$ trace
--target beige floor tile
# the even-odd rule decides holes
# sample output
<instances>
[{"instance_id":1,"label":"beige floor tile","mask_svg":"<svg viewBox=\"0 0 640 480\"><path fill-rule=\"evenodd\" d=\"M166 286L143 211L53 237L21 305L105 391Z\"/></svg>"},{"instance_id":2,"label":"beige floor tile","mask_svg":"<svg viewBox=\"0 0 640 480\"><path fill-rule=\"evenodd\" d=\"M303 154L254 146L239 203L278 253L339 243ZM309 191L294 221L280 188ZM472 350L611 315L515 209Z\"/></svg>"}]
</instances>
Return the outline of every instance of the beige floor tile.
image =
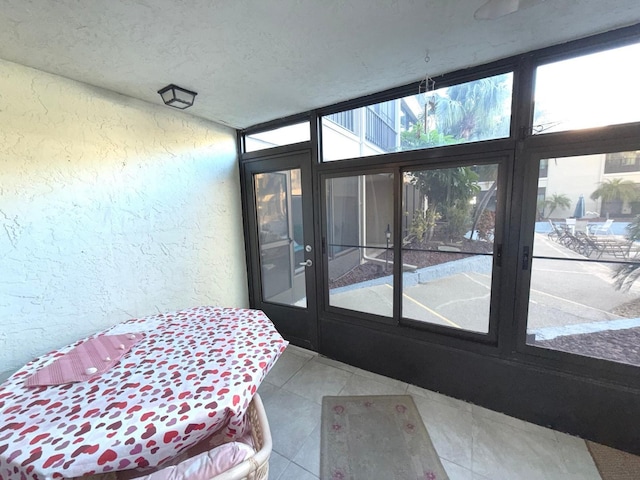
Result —
<instances>
[{"instance_id":1,"label":"beige floor tile","mask_svg":"<svg viewBox=\"0 0 640 480\"><path fill-rule=\"evenodd\" d=\"M312 360L320 363L344 370L348 372L353 373L357 370L357 368L339 361L328 358L321 355L319 355Z\"/></svg>"},{"instance_id":2,"label":"beige floor tile","mask_svg":"<svg viewBox=\"0 0 640 480\"><path fill-rule=\"evenodd\" d=\"M319 404L282 389L263 400L273 440L273 450L290 460L294 458L307 438L319 424L321 416L321 408Z\"/></svg>"},{"instance_id":3,"label":"beige floor tile","mask_svg":"<svg viewBox=\"0 0 640 480\"><path fill-rule=\"evenodd\" d=\"M351 369L338 362L318 356L303 349L289 347L259 389L265 405L274 443L270 466L270 480L315 480L319 476L321 399L323 395L402 394L412 394L436 449L451 480L527 479L576 480L600 480L599 476L584 442L580 439L541 427L434 392L356 368Z\"/></svg>"},{"instance_id":4,"label":"beige floor tile","mask_svg":"<svg viewBox=\"0 0 640 480\"><path fill-rule=\"evenodd\" d=\"M259 387L258 389L258 393L259 393L263 401L271 395L279 390L279 387L276 386L266 381L263 381Z\"/></svg>"},{"instance_id":5,"label":"beige floor tile","mask_svg":"<svg viewBox=\"0 0 640 480\"><path fill-rule=\"evenodd\" d=\"M319 423L317 426L306 439L303 443L300 449L293 459L293 462L302 467L306 470L317 476L320 474L320 454L321 432L321 426Z\"/></svg>"},{"instance_id":6,"label":"beige floor tile","mask_svg":"<svg viewBox=\"0 0 640 480\"><path fill-rule=\"evenodd\" d=\"M290 462L288 459L274 451L271 452L269 463L269 480L278 480L289 464Z\"/></svg>"},{"instance_id":7,"label":"beige floor tile","mask_svg":"<svg viewBox=\"0 0 640 480\"><path fill-rule=\"evenodd\" d=\"M503 478L513 480L550 479L563 479L568 477L568 472L556 439L542 433L524 430L480 416L473 420L473 454L472 471L490 478Z\"/></svg>"},{"instance_id":8,"label":"beige floor tile","mask_svg":"<svg viewBox=\"0 0 640 480\"><path fill-rule=\"evenodd\" d=\"M424 397L428 399L454 407L460 408L466 411L471 412L472 404L442 394L419 387L413 385L409 385L407 391L408 394L417 395Z\"/></svg>"},{"instance_id":9,"label":"beige floor tile","mask_svg":"<svg viewBox=\"0 0 640 480\"><path fill-rule=\"evenodd\" d=\"M409 385L405 382L404 382L381 375L358 368L355 371L355 373L361 376L372 379L381 383L383 383L399 388L406 390Z\"/></svg>"},{"instance_id":10,"label":"beige floor tile","mask_svg":"<svg viewBox=\"0 0 640 480\"><path fill-rule=\"evenodd\" d=\"M388 383L381 383L371 378L364 377L358 374L354 374L349 379L342 390L340 391L340 395L346 396L369 395L402 395L406 394L405 389L402 385L392 385Z\"/></svg>"},{"instance_id":11,"label":"beige floor tile","mask_svg":"<svg viewBox=\"0 0 640 480\"><path fill-rule=\"evenodd\" d=\"M294 353L289 352L289 347L277 361L265 379L267 382L280 387L286 383L292 377L312 358L302 357Z\"/></svg>"},{"instance_id":12,"label":"beige floor tile","mask_svg":"<svg viewBox=\"0 0 640 480\"><path fill-rule=\"evenodd\" d=\"M283 389L290 391L315 402L320 406L323 396L330 395L338 395L348 380L353 374L340 369L312 361L305 364L292 378L283 385Z\"/></svg>"},{"instance_id":13,"label":"beige floor tile","mask_svg":"<svg viewBox=\"0 0 640 480\"><path fill-rule=\"evenodd\" d=\"M290 344L285 351L300 356L304 358L309 359L316 357L318 355L316 352L299 347L295 345Z\"/></svg>"},{"instance_id":14,"label":"beige floor tile","mask_svg":"<svg viewBox=\"0 0 640 480\"><path fill-rule=\"evenodd\" d=\"M470 470L472 462L472 416L470 412L456 406L449 405L418 396L413 397L436 450L439 456Z\"/></svg>"},{"instance_id":15,"label":"beige floor tile","mask_svg":"<svg viewBox=\"0 0 640 480\"><path fill-rule=\"evenodd\" d=\"M584 480L601 480L600 475L587 448L584 440L577 437L572 436L559 432L554 432L558 442L558 447L568 472L573 475Z\"/></svg>"},{"instance_id":16,"label":"beige floor tile","mask_svg":"<svg viewBox=\"0 0 640 480\"><path fill-rule=\"evenodd\" d=\"M473 473L471 470L451 462L445 459L440 459L446 472L449 477L449 480L473 480Z\"/></svg>"},{"instance_id":17,"label":"beige floor tile","mask_svg":"<svg viewBox=\"0 0 640 480\"><path fill-rule=\"evenodd\" d=\"M318 480L318 476L312 474L301 467L292 462L287 466L287 467L278 480Z\"/></svg>"},{"instance_id":18,"label":"beige floor tile","mask_svg":"<svg viewBox=\"0 0 640 480\"><path fill-rule=\"evenodd\" d=\"M544 435L550 438L555 438L555 432L551 429L547 428L498 412L487 409L476 405L472 405L472 412L475 417L482 417L523 430Z\"/></svg>"}]
</instances>

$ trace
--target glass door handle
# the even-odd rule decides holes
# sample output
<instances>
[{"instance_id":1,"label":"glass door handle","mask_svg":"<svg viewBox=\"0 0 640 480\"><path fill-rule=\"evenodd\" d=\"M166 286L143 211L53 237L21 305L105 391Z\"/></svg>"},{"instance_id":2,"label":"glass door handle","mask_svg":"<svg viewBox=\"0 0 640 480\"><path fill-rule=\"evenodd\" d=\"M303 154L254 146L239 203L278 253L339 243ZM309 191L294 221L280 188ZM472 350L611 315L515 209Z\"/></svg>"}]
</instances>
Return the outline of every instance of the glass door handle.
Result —
<instances>
[{"instance_id":1,"label":"glass door handle","mask_svg":"<svg viewBox=\"0 0 640 480\"><path fill-rule=\"evenodd\" d=\"M311 259L308 259L304 262L299 263L300 266L312 267L313 263Z\"/></svg>"}]
</instances>

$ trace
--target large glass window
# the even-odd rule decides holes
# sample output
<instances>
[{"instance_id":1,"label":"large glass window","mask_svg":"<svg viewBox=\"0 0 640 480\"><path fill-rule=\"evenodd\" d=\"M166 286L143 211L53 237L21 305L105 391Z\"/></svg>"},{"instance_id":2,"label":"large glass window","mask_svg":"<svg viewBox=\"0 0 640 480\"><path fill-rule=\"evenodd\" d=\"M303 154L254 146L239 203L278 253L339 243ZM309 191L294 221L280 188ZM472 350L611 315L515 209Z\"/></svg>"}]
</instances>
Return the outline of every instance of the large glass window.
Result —
<instances>
[{"instance_id":1,"label":"large glass window","mask_svg":"<svg viewBox=\"0 0 640 480\"><path fill-rule=\"evenodd\" d=\"M640 90L638 86L638 58L640 58L640 44L632 45L543 65L537 68L535 86L535 103L533 129L534 134L589 128L640 121Z\"/></svg>"},{"instance_id":2,"label":"large glass window","mask_svg":"<svg viewBox=\"0 0 640 480\"><path fill-rule=\"evenodd\" d=\"M632 151L630 152L619 152L607 154L605 161L605 165L604 174L613 174L625 172L640 172L640 151Z\"/></svg>"},{"instance_id":3,"label":"large glass window","mask_svg":"<svg viewBox=\"0 0 640 480\"><path fill-rule=\"evenodd\" d=\"M310 122L303 122L253 134L245 135L245 152L251 152L274 147L293 144L310 140Z\"/></svg>"},{"instance_id":4,"label":"large glass window","mask_svg":"<svg viewBox=\"0 0 640 480\"><path fill-rule=\"evenodd\" d=\"M392 252L393 224L393 174L384 173L331 178L325 180L326 205L329 305L337 307L389 317L393 315L393 256Z\"/></svg>"},{"instance_id":5,"label":"large glass window","mask_svg":"<svg viewBox=\"0 0 640 480\"><path fill-rule=\"evenodd\" d=\"M497 196L498 190L498 164L471 166L408 171L404 176L403 210L406 218L402 252L403 282L402 318L454 328L486 333L489 329L489 324Z\"/></svg>"},{"instance_id":6,"label":"large glass window","mask_svg":"<svg viewBox=\"0 0 640 480\"><path fill-rule=\"evenodd\" d=\"M323 161L330 161L404 151L508 137L510 130L513 73L498 75L422 93L325 116L322 120L322 135Z\"/></svg>"},{"instance_id":7,"label":"large glass window","mask_svg":"<svg viewBox=\"0 0 640 480\"><path fill-rule=\"evenodd\" d=\"M635 281L640 275L640 216L631 214L632 206L640 197L640 171L631 178L610 178L604 176L605 154L548 159L548 178L538 180L546 183L545 199L538 209L538 220L535 225L527 330L527 344L542 348L640 366L640 282ZM626 158L624 151L613 158Z\"/></svg>"}]
</instances>

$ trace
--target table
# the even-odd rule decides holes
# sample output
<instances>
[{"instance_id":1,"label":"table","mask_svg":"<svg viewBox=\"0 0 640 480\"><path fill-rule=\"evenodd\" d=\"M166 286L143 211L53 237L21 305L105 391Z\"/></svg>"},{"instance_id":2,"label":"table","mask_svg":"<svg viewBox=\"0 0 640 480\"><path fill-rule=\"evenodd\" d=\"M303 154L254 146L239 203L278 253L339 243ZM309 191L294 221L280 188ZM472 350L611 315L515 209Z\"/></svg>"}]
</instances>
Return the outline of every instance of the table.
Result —
<instances>
[{"instance_id":1,"label":"table","mask_svg":"<svg viewBox=\"0 0 640 480\"><path fill-rule=\"evenodd\" d=\"M105 373L88 381L55 386L28 388L23 383L31 374L82 343L85 339L32 361L0 385L0 480L28 479L43 480L159 465L216 433L230 440L244 432L244 413L262 380L287 346L266 315L259 310L213 307L196 307L176 312L129 320L92 336L140 332L146 335L117 364Z\"/></svg>"}]
</instances>

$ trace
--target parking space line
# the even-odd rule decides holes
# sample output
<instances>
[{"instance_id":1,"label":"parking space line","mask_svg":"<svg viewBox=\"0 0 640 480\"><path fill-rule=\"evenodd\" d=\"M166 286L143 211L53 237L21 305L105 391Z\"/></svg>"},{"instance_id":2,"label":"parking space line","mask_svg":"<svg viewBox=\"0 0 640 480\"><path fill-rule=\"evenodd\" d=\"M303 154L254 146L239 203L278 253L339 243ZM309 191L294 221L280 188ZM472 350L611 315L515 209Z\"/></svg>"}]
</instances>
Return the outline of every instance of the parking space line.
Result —
<instances>
[{"instance_id":1,"label":"parking space line","mask_svg":"<svg viewBox=\"0 0 640 480\"><path fill-rule=\"evenodd\" d=\"M464 328L452 321L418 301L414 299L405 293L403 293L403 297L404 297L411 301L420 307L426 310L433 315L454 327L460 329ZM386 284L389 288L393 289L392 285Z\"/></svg>"},{"instance_id":2,"label":"parking space line","mask_svg":"<svg viewBox=\"0 0 640 480\"><path fill-rule=\"evenodd\" d=\"M543 295L568 303L581 307L593 310L620 318L625 318L620 315L610 312L594 307L567 299L532 288L531 287L530 291Z\"/></svg>"},{"instance_id":3,"label":"parking space line","mask_svg":"<svg viewBox=\"0 0 640 480\"><path fill-rule=\"evenodd\" d=\"M555 299L561 301L592 310L593 310L620 318L625 318L623 316L594 307L558 296L539 290L530 287L530 292L539 294L547 296ZM530 302L536 304L540 304L537 302L532 299L532 295L530 295ZM478 273L478 275L484 275L479 273ZM490 277L486 275L485 276Z\"/></svg>"},{"instance_id":4,"label":"parking space line","mask_svg":"<svg viewBox=\"0 0 640 480\"><path fill-rule=\"evenodd\" d=\"M490 285L486 285L479 281L473 278L469 275L467 273L463 273L463 275L471 281L481 286L490 290L491 290L491 286ZM486 277L490 278L492 277L488 276Z\"/></svg>"}]
</instances>

